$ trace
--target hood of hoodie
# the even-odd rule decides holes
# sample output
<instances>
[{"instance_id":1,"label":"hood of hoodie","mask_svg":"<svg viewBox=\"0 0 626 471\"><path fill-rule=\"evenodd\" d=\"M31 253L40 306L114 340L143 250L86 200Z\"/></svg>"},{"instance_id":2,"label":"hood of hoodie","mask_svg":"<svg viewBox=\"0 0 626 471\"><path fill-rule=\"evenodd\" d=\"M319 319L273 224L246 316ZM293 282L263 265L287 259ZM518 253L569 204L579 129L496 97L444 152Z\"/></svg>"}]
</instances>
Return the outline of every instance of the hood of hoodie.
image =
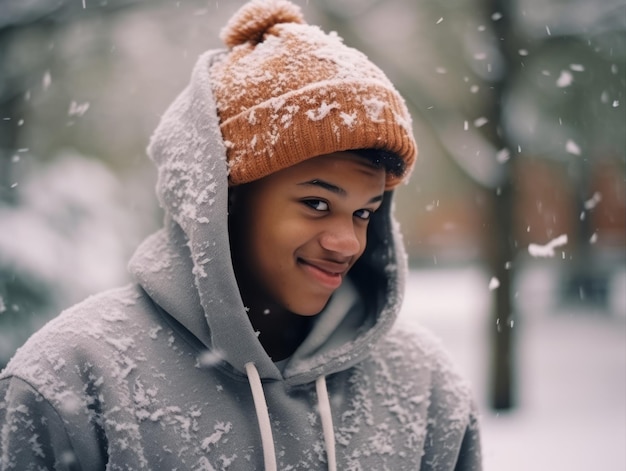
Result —
<instances>
[{"instance_id":1,"label":"hood of hoodie","mask_svg":"<svg viewBox=\"0 0 626 471\"><path fill-rule=\"evenodd\" d=\"M167 110L151 139L147 152L158 168L157 195L165 214L165 227L144 241L131 259L130 270L137 281L158 305L187 329L218 359L245 376L246 363L253 362L262 379L283 380L292 385L308 383L320 377L350 368L370 353L372 347L392 326L400 308L405 279L406 259L401 238L392 214L392 192L387 192L383 204L370 220L367 248L342 285L333 295L324 310L316 316L312 330L281 371L266 353L249 320L238 287L231 259L228 229L228 170L225 145L221 133L208 70L223 51L209 51L201 56L196 64L189 84Z\"/></svg>"}]
</instances>

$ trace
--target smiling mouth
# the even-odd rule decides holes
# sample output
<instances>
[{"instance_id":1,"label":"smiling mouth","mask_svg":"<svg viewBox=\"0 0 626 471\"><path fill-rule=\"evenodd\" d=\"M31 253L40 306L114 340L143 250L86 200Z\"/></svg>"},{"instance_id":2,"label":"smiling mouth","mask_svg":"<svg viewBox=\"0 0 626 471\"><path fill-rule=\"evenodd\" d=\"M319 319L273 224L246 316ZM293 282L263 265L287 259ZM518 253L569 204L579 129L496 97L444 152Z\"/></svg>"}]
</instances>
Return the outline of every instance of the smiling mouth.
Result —
<instances>
[{"instance_id":1,"label":"smiling mouth","mask_svg":"<svg viewBox=\"0 0 626 471\"><path fill-rule=\"evenodd\" d=\"M309 276L313 278L317 282L327 288L334 290L340 286L343 280L343 276L346 272L346 269L328 269L331 267L322 266L316 263L312 263L302 259L298 259L299 264Z\"/></svg>"}]
</instances>

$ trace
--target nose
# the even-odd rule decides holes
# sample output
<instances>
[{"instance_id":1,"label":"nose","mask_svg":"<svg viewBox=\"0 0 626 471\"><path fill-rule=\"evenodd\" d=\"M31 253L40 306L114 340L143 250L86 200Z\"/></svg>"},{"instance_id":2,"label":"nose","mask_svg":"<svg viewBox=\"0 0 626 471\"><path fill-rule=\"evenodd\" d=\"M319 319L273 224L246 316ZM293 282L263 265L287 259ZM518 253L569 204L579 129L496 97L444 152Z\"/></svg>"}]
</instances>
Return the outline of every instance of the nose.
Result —
<instances>
[{"instance_id":1,"label":"nose","mask_svg":"<svg viewBox=\"0 0 626 471\"><path fill-rule=\"evenodd\" d=\"M325 249L345 257L351 257L360 253L362 247L365 242L363 233L362 237L351 221L335 221L322 233L320 240L320 245Z\"/></svg>"}]
</instances>

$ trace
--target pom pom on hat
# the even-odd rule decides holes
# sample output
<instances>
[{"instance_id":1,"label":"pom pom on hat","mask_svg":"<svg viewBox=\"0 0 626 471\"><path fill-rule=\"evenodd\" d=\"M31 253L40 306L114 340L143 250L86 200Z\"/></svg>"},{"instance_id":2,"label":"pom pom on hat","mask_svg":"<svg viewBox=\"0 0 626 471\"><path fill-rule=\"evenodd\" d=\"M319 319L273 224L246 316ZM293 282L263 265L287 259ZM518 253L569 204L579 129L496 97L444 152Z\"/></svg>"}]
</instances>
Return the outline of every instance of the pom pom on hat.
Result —
<instances>
[{"instance_id":1,"label":"pom pom on hat","mask_svg":"<svg viewBox=\"0 0 626 471\"><path fill-rule=\"evenodd\" d=\"M386 172L386 189L392 189L408 177L417 155L417 148L411 126L411 119L403 99L382 71L357 50L346 46L336 33L325 34L319 27L305 23L299 7L285 0L252 0L235 13L220 35L229 49L209 70L220 121L220 128L227 150L230 185L239 185L259 179L312 157L342 151L366 149L378 149L397 155L404 163L404 173Z\"/></svg>"},{"instance_id":2,"label":"pom pom on hat","mask_svg":"<svg viewBox=\"0 0 626 471\"><path fill-rule=\"evenodd\" d=\"M220 36L223 42L230 48L234 47L249 41L255 43L261 42L267 30L273 26L280 23L303 23L305 22L299 7L285 0L253 0L244 6L233 16L222 30Z\"/></svg>"}]
</instances>

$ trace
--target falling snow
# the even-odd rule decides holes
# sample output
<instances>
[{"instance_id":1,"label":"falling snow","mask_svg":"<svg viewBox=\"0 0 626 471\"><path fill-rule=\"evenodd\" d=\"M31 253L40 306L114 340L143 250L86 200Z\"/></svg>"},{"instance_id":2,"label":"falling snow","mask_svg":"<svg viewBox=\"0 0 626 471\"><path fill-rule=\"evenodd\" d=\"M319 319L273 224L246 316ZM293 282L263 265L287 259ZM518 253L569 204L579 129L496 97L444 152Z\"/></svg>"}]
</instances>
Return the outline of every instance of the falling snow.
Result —
<instances>
[{"instance_id":1,"label":"falling snow","mask_svg":"<svg viewBox=\"0 0 626 471\"><path fill-rule=\"evenodd\" d=\"M554 257L556 248L566 245L568 241L568 238L566 234L563 234L543 245L535 244L530 244L528 247L528 251L531 256L544 258L549 257Z\"/></svg>"},{"instance_id":2,"label":"falling snow","mask_svg":"<svg viewBox=\"0 0 626 471\"><path fill-rule=\"evenodd\" d=\"M480 117L476 119L475 119L473 124L474 124L475 127L479 128L483 126L488 123L488 119L485 117Z\"/></svg>"},{"instance_id":3,"label":"falling snow","mask_svg":"<svg viewBox=\"0 0 626 471\"><path fill-rule=\"evenodd\" d=\"M496 277L492 277L489 282L489 284L488 288L492 291L500 287L500 282Z\"/></svg>"},{"instance_id":4,"label":"falling snow","mask_svg":"<svg viewBox=\"0 0 626 471\"><path fill-rule=\"evenodd\" d=\"M44 90L48 89L50 87L52 80L51 75L49 71L46 71L42 79L42 85Z\"/></svg>"},{"instance_id":5,"label":"falling snow","mask_svg":"<svg viewBox=\"0 0 626 471\"><path fill-rule=\"evenodd\" d=\"M503 163L507 162L510 158L510 153L509 149L505 148L503 148L498 151L496 155L496 159L499 163Z\"/></svg>"},{"instance_id":6,"label":"falling snow","mask_svg":"<svg viewBox=\"0 0 626 471\"><path fill-rule=\"evenodd\" d=\"M577 143L570 139L571 140L567 140L565 147L567 152L573 155L581 155L581 150Z\"/></svg>"},{"instance_id":7,"label":"falling snow","mask_svg":"<svg viewBox=\"0 0 626 471\"><path fill-rule=\"evenodd\" d=\"M592 197L585 201L584 204L584 208L587 210L591 210L595 208L602 200L602 196L600 192L595 192L592 196Z\"/></svg>"},{"instance_id":8,"label":"falling snow","mask_svg":"<svg viewBox=\"0 0 626 471\"><path fill-rule=\"evenodd\" d=\"M567 71L563 70L565 71L561 71L559 76L556 82L556 85L560 88L564 88L570 86L573 82L573 75L571 72Z\"/></svg>"},{"instance_id":9,"label":"falling snow","mask_svg":"<svg viewBox=\"0 0 626 471\"><path fill-rule=\"evenodd\" d=\"M69 117L70 116L76 116L80 117L82 116L86 113L90 106L90 102L79 103L73 100L70 104L68 112Z\"/></svg>"}]
</instances>

